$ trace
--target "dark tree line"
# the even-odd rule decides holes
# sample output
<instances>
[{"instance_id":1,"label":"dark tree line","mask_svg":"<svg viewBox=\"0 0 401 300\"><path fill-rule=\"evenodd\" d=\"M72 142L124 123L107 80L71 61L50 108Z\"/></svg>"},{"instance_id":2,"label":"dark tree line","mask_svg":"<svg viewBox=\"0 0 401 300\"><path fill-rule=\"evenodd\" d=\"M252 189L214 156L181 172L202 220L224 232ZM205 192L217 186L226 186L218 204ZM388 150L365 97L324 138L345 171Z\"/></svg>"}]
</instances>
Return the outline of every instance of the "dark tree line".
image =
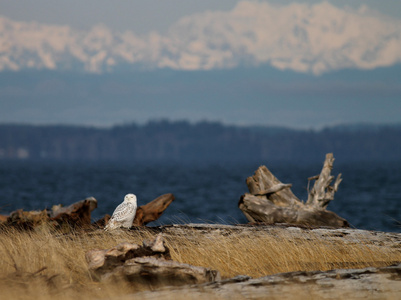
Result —
<instances>
[{"instance_id":1,"label":"dark tree line","mask_svg":"<svg viewBox=\"0 0 401 300\"><path fill-rule=\"evenodd\" d=\"M309 130L297 130L269 127L244 127L228 126L215 122L202 122L194 124L184 121L154 121L143 125L132 124L116 126L107 129L71 126L49 126L13 125L5 124L0 126L0 159L6 160L13 159L81 161L125 161L156 162L160 161L185 162L254 161L321 161L326 153L333 152L338 160L344 161L357 160L375 160L392 161L401 160L401 125L393 126L347 126L327 128L319 131Z\"/></svg>"}]
</instances>

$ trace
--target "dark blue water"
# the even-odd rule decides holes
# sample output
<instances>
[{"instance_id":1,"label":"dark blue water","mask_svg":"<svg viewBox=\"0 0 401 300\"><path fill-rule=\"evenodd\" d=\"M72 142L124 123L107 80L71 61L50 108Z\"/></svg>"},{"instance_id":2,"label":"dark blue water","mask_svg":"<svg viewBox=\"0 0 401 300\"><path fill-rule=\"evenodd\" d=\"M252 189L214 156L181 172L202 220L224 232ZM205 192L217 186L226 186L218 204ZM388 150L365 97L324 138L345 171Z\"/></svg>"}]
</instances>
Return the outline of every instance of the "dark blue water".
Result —
<instances>
[{"instance_id":1,"label":"dark blue water","mask_svg":"<svg viewBox=\"0 0 401 300\"><path fill-rule=\"evenodd\" d=\"M125 194L136 193L139 205L145 204L162 194L173 193L176 199L167 209L159 220L148 225L157 225L177 223L202 222L231 224L248 222L237 206L240 196L247 191L246 178L254 173L259 165L252 164L176 165L172 164L158 165L138 165L102 163L72 163L66 164L60 163L4 162L0 163L0 214L7 214L15 209L34 210L48 208L55 204L67 205L93 195L98 201L98 207L92 214L94 221L107 214L111 214L116 206L122 201ZM401 163L358 163L336 164L332 174L342 173L344 178L334 200L329 204L328 208L349 221L353 227L364 229L397 232L401 232ZM307 199L307 177L319 174L322 164L299 165L295 164L265 163L275 176L284 183L293 183L293 193L303 200Z\"/></svg>"}]
</instances>

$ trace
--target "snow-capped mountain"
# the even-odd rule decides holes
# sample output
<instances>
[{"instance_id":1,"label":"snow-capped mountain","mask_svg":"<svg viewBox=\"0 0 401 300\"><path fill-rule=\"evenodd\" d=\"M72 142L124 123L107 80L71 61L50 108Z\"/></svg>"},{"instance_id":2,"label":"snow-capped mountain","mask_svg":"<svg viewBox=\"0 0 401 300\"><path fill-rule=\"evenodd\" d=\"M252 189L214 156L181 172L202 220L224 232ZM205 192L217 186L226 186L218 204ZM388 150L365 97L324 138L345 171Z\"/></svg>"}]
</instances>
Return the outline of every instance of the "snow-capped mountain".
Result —
<instances>
[{"instance_id":1,"label":"snow-capped mountain","mask_svg":"<svg viewBox=\"0 0 401 300\"><path fill-rule=\"evenodd\" d=\"M279 69L286 69L315 74L346 68L370 69L383 66L389 66L401 62L401 21L383 16L363 6L357 11L338 8L326 2L314 5L298 4L279 6L264 3L243 1L239 3L230 11L207 12L185 17L171 26L165 35L153 32L141 37L130 31L115 32L100 24L87 31L77 30L71 27L36 23L17 22L0 16L0 70L44 69L65 70L82 70L99 73L127 67L169 68L183 70L206 70L236 67L240 65L252 65L270 64Z\"/></svg>"}]
</instances>

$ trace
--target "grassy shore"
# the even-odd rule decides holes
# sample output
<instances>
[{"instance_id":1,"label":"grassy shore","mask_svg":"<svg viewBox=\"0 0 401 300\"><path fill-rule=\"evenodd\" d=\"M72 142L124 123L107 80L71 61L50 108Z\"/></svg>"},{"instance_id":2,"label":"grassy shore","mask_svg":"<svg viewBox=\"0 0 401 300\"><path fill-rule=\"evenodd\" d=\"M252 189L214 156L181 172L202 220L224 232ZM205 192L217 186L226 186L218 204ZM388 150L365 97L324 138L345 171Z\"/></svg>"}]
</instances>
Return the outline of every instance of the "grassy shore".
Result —
<instances>
[{"instance_id":1,"label":"grassy shore","mask_svg":"<svg viewBox=\"0 0 401 300\"><path fill-rule=\"evenodd\" d=\"M220 271L223 278L229 278L238 275L246 275L257 277L283 272L298 271L326 270L338 268L360 268L370 266L378 267L390 265L396 262L401 262L401 248L382 247L362 240L355 243L339 242L329 242L307 231L300 238L289 235L259 234L255 236L235 233L224 235L205 235L195 230L185 234L165 237L166 244L170 249L172 259L184 263L212 268ZM1 294L4 299L55 299L94 299L114 297L134 292L127 283L100 283L91 279L85 259L85 254L88 250L110 248L124 241L141 244L144 239L152 238L156 235L149 230L125 231L110 233L101 231L64 234L49 231L45 229L39 232L19 231L3 227L0 233L0 284Z\"/></svg>"}]
</instances>

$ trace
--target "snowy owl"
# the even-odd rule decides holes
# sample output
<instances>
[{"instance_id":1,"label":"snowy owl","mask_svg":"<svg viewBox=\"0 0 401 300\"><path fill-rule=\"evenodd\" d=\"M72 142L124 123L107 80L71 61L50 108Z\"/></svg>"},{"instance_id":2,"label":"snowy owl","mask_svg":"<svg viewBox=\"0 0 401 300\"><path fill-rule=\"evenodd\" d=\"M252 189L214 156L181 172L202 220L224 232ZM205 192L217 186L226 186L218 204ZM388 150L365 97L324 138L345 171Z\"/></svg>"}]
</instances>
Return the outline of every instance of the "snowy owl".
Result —
<instances>
[{"instance_id":1,"label":"snowy owl","mask_svg":"<svg viewBox=\"0 0 401 300\"><path fill-rule=\"evenodd\" d=\"M127 194L124 198L123 202L117 206L112 216L109 221L105 227L105 230L112 230L121 227L130 228L132 225L136 214L137 206L137 197L133 194Z\"/></svg>"}]
</instances>

